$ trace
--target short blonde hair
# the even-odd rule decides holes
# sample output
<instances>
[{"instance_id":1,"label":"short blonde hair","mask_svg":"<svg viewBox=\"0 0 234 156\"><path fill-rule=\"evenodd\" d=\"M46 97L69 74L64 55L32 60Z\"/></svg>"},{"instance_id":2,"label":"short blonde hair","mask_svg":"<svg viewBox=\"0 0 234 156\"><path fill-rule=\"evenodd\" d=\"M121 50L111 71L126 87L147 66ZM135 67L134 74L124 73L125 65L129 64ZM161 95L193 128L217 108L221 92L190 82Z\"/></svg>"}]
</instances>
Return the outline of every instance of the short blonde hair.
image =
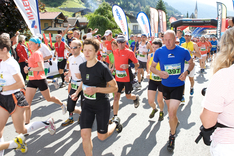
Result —
<instances>
[{"instance_id":1,"label":"short blonde hair","mask_svg":"<svg viewBox=\"0 0 234 156\"><path fill-rule=\"evenodd\" d=\"M214 74L219 70L223 68L226 68L231 66L234 62L234 31L234 27L231 28L225 31L221 38L220 43L220 52L219 52L214 60L213 65L213 72Z\"/></svg>"}]
</instances>

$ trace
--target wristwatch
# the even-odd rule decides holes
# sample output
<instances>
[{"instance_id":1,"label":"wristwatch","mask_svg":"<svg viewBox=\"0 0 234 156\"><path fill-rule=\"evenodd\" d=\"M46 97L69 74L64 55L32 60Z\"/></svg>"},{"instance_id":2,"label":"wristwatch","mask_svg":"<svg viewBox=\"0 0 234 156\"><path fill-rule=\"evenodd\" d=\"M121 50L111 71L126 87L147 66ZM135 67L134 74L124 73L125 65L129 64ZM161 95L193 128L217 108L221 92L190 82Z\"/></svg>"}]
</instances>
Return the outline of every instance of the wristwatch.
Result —
<instances>
[{"instance_id":1,"label":"wristwatch","mask_svg":"<svg viewBox=\"0 0 234 156\"><path fill-rule=\"evenodd\" d=\"M31 67L28 67L28 71L30 71Z\"/></svg>"},{"instance_id":2,"label":"wristwatch","mask_svg":"<svg viewBox=\"0 0 234 156\"><path fill-rule=\"evenodd\" d=\"M185 70L189 73L188 74L189 76L190 72L189 70Z\"/></svg>"}]
</instances>

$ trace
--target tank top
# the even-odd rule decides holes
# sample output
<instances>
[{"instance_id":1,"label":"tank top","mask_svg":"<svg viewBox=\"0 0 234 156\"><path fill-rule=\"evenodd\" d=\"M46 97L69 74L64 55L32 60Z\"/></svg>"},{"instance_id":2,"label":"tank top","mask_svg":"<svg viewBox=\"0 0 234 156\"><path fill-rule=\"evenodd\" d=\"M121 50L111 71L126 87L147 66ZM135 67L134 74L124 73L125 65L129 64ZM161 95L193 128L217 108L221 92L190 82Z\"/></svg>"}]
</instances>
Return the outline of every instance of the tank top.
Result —
<instances>
[{"instance_id":1,"label":"tank top","mask_svg":"<svg viewBox=\"0 0 234 156\"><path fill-rule=\"evenodd\" d=\"M150 79L154 81L161 81L162 79L157 75L151 72L150 73ZM149 63L149 68L151 66L153 59L153 54L151 54L151 57ZM160 66L159 62L158 64L157 62L156 69L160 71L161 71Z\"/></svg>"},{"instance_id":2,"label":"tank top","mask_svg":"<svg viewBox=\"0 0 234 156\"><path fill-rule=\"evenodd\" d=\"M147 45L147 41L146 44L142 45L140 42L139 47L139 53L137 57L137 59L143 62L147 62L147 54L143 55L143 52L148 52Z\"/></svg>"},{"instance_id":3,"label":"tank top","mask_svg":"<svg viewBox=\"0 0 234 156\"><path fill-rule=\"evenodd\" d=\"M194 49L193 43L194 44L191 40L190 42L186 43L188 42L184 42L181 46L190 51L191 51L190 54L192 59L193 57L193 53L191 53L195 50ZM188 64L187 60L186 62L185 60L185 64Z\"/></svg>"}]
</instances>

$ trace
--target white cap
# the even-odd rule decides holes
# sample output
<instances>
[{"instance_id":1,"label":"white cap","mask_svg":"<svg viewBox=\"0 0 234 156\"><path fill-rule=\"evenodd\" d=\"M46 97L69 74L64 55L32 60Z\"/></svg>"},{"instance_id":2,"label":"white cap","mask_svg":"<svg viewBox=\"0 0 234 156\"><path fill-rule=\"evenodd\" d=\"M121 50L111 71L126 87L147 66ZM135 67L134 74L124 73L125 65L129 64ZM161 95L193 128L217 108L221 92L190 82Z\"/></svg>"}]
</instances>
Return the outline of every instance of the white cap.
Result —
<instances>
[{"instance_id":1,"label":"white cap","mask_svg":"<svg viewBox=\"0 0 234 156\"><path fill-rule=\"evenodd\" d=\"M112 31L110 30L106 30L104 36L108 36L108 35L112 34Z\"/></svg>"},{"instance_id":2,"label":"white cap","mask_svg":"<svg viewBox=\"0 0 234 156\"><path fill-rule=\"evenodd\" d=\"M36 37L37 37L42 39L42 35L38 33L37 32Z\"/></svg>"},{"instance_id":3,"label":"white cap","mask_svg":"<svg viewBox=\"0 0 234 156\"><path fill-rule=\"evenodd\" d=\"M141 34L138 34L137 37L141 37Z\"/></svg>"},{"instance_id":4,"label":"white cap","mask_svg":"<svg viewBox=\"0 0 234 156\"><path fill-rule=\"evenodd\" d=\"M187 31L186 33L185 31L185 36L188 35L186 36L191 36L191 33Z\"/></svg>"}]
</instances>

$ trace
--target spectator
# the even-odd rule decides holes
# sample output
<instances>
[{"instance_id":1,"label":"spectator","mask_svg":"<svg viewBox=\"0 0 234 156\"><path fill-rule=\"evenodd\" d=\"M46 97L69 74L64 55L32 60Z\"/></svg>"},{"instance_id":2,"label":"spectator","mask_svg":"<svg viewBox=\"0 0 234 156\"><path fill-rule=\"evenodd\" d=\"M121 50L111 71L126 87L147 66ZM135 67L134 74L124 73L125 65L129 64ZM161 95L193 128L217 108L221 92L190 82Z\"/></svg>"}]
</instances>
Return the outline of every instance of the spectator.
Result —
<instances>
[{"instance_id":1,"label":"spectator","mask_svg":"<svg viewBox=\"0 0 234 156\"><path fill-rule=\"evenodd\" d=\"M214 126L217 122L226 126L230 127L232 128L217 128L214 132L211 137L212 143L211 141L210 151L212 156L229 156L233 155L234 151L234 119L233 121L234 115L234 94L233 90L234 86L234 64L233 66L234 59L233 55L234 55L233 47L234 43L234 27L225 31L221 38L220 45L220 51L217 55L214 60L214 68L213 70L214 74L209 85L207 89L205 98L203 102L202 101L203 110L200 116L203 125L206 129Z\"/></svg>"}]
</instances>

